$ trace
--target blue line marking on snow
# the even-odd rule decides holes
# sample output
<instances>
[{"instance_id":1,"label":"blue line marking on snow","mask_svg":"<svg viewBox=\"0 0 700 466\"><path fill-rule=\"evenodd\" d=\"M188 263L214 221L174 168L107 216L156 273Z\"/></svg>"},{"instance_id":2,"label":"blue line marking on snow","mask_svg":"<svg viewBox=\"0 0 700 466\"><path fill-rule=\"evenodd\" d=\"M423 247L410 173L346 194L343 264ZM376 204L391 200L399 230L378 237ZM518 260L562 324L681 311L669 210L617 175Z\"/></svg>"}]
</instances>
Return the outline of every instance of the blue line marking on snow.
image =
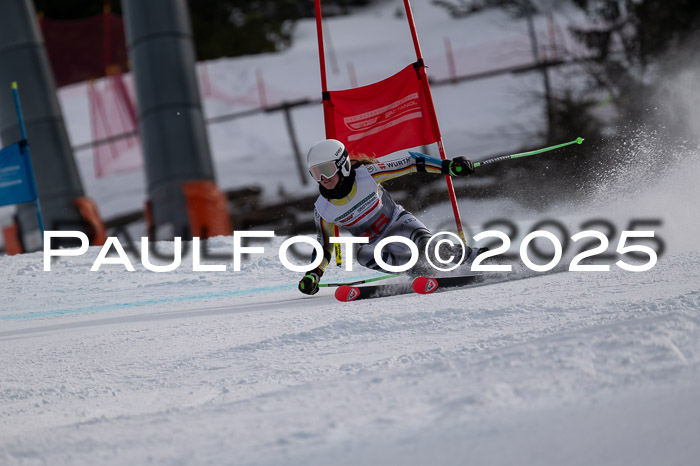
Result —
<instances>
[{"instance_id":1,"label":"blue line marking on snow","mask_svg":"<svg viewBox=\"0 0 700 466\"><path fill-rule=\"evenodd\" d=\"M296 285L285 284L251 289L226 291L177 297L172 297L120 303L115 303L92 306L82 308L66 309L22 314L0 315L0 320L24 320L69 315L74 314L122 309L133 307L141 307L156 304L165 304L169 303L193 301L204 299L229 297L241 295L254 295L272 291L279 291L296 289Z\"/></svg>"},{"instance_id":2,"label":"blue line marking on snow","mask_svg":"<svg viewBox=\"0 0 700 466\"><path fill-rule=\"evenodd\" d=\"M163 304L180 302L195 301L203 299L222 298L232 297L242 295L255 295L273 291L296 290L296 284L284 284L265 287L241 290L224 291L177 297L171 297L121 303L114 303L78 308L18 314L0 315L0 321L5 320L27 320L61 316L84 313L107 311L122 309L133 307L140 307L157 304ZM351 278L347 281L353 281L366 279L372 277L369 275L356 278Z\"/></svg>"}]
</instances>

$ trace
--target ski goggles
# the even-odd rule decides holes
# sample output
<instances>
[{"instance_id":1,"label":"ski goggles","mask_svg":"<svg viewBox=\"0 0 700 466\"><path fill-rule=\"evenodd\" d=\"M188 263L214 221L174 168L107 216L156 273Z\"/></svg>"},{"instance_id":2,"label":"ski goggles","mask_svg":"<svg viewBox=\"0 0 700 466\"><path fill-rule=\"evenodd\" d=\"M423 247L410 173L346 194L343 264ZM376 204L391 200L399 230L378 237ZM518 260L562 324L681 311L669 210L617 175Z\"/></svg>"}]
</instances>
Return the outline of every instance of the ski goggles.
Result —
<instances>
[{"instance_id":1,"label":"ski goggles","mask_svg":"<svg viewBox=\"0 0 700 466\"><path fill-rule=\"evenodd\" d=\"M321 163L310 167L309 171L311 175L317 182L321 182L322 178L329 179L335 175L346 162L348 157L347 149L341 157L334 161L330 161Z\"/></svg>"}]
</instances>

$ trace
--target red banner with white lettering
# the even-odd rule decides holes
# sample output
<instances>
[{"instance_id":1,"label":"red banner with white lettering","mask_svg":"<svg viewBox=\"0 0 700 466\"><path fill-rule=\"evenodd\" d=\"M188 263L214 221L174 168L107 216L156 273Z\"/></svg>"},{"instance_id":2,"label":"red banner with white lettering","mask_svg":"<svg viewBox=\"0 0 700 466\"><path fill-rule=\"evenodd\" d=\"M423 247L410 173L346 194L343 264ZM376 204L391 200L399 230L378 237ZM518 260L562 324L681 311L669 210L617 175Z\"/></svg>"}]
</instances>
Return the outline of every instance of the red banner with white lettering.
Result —
<instances>
[{"instance_id":1,"label":"red banner with white lettering","mask_svg":"<svg viewBox=\"0 0 700 466\"><path fill-rule=\"evenodd\" d=\"M332 137L344 143L351 154L365 154L370 156L379 157L401 150L432 143L438 140L432 129L430 116L419 75L414 65L409 65L397 74L376 83L353 89L329 92L330 100L324 100L324 109L327 133Z\"/></svg>"}]
</instances>

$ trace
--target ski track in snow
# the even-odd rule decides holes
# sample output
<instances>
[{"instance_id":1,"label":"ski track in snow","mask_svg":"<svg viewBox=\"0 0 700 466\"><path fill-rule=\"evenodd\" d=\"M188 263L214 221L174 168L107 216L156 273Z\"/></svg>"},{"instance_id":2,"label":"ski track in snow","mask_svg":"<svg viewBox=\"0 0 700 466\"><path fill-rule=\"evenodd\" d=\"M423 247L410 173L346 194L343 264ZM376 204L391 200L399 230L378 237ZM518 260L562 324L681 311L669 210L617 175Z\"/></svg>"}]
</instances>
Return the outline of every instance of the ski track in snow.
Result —
<instances>
[{"instance_id":1,"label":"ski track in snow","mask_svg":"<svg viewBox=\"0 0 700 466\"><path fill-rule=\"evenodd\" d=\"M464 437L503 440L509 429L521 434L534 425L545 426L534 413L542 412L561 417L561 410L601 406L635 393L678 392L685 386L691 400L698 401L700 346L700 252L666 256L650 272L566 273L425 296L409 295L343 304L335 303L330 289L308 299L292 289L274 288L296 275L273 265L274 258L265 256L248 263L245 285L255 288L269 280L270 295L246 292L234 274L201 275L184 271L177 274L127 273L112 265L95 274L88 273L90 258L60 259L54 267L74 268L74 273L51 276L69 278L83 294L78 301L96 304L83 312L51 314L46 308L28 306L31 296L17 297L20 307L1 309L0 318L24 309L31 318L0 320L0 374L0 462L7 464L123 464L127 462L173 464L323 464L332 457L361 460L357 452L366 452L372 464L390 447L398 451L436 436L422 452L440 452L440 433L471 432ZM36 254L0 259L13 269L8 286L21 287L33 278L26 274L41 257ZM135 307L110 305L109 297L136 298L138 289L156 292L155 303ZM94 288L95 275L121 292L104 295ZM486 441L477 460L499 462ZM452 455L445 463L460 464L461 455ZM230 297L219 291L228 284L232 289ZM213 288L211 293L192 294L202 288ZM200 299L177 300L183 296L204 296ZM512 419L525 419L513 428Z\"/></svg>"}]
</instances>

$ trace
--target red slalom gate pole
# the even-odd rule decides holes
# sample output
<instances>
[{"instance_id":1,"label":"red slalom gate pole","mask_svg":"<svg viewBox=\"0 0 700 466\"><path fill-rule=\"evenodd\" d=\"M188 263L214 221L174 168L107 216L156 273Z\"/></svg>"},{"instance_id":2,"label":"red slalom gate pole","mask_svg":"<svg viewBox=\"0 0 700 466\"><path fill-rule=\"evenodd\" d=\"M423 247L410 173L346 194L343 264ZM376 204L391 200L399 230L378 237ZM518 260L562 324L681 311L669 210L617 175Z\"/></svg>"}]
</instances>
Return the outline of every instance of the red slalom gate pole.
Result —
<instances>
[{"instance_id":1,"label":"red slalom gate pole","mask_svg":"<svg viewBox=\"0 0 700 466\"><path fill-rule=\"evenodd\" d=\"M322 99L324 114L325 131L327 139L335 139L335 123L333 117L332 105L328 91L327 83L322 25L322 13L320 0L315 0L315 13L317 33L319 56L322 90ZM336 265L341 267L342 261L342 256L339 242L335 247ZM339 228L335 224L335 235L339 237Z\"/></svg>"},{"instance_id":2,"label":"red slalom gate pole","mask_svg":"<svg viewBox=\"0 0 700 466\"><path fill-rule=\"evenodd\" d=\"M436 138L441 159L445 161L446 157L443 142L438 123L433 100L423 62L423 60L414 20L409 0L404 0L404 4L417 58L418 72L420 77L431 125L433 132L433 136ZM445 178L456 224L457 231L461 240L467 245L466 237L464 231L451 177L447 174Z\"/></svg>"},{"instance_id":3,"label":"red slalom gate pole","mask_svg":"<svg viewBox=\"0 0 700 466\"><path fill-rule=\"evenodd\" d=\"M328 92L325 58L325 54L323 37L321 4L320 0L315 0L315 12L317 33L319 56L322 90L322 98L324 113L324 117L326 136L327 139L335 138L335 126L332 114L332 106Z\"/></svg>"}]
</instances>

